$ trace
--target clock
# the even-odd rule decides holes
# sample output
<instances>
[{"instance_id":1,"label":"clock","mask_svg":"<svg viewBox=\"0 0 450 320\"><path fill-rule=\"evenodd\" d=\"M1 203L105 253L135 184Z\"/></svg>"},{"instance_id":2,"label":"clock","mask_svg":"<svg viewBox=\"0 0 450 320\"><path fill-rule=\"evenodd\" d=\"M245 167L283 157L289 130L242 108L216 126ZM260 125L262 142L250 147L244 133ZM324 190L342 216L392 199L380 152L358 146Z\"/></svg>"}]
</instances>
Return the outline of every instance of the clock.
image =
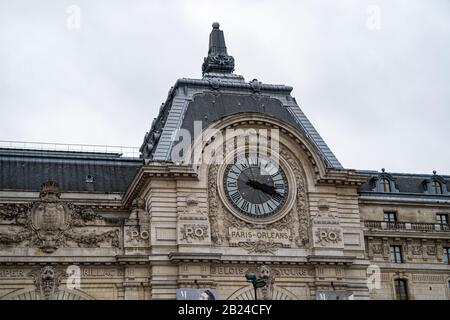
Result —
<instances>
[{"instance_id":1,"label":"clock","mask_svg":"<svg viewBox=\"0 0 450 320\"><path fill-rule=\"evenodd\" d=\"M287 200L289 189L289 185L285 173L279 164L276 164L268 158L260 156L246 156L240 158L235 162L226 167L223 178L223 186L228 201L239 213L252 218L266 218L276 215L284 206Z\"/></svg>"}]
</instances>

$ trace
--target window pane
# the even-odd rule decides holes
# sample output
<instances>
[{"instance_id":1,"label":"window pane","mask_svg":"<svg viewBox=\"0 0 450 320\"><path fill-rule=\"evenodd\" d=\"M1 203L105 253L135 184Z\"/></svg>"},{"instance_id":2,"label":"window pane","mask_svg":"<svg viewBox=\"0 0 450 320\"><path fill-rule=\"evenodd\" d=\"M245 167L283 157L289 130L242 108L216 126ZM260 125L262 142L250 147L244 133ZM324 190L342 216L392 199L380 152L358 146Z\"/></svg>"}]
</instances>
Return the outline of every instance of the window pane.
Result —
<instances>
[{"instance_id":1,"label":"window pane","mask_svg":"<svg viewBox=\"0 0 450 320\"><path fill-rule=\"evenodd\" d=\"M407 285L406 280L398 279L396 281L395 279L395 284L396 298L399 300L408 300L407 287Z\"/></svg>"},{"instance_id":2,"label":"window pane","mask_svg":"<svg viewBox=\"0 0 450 320\"><path fill-rule=\"evenodd\" d=\"M434 181L433 180L432 187L434 194L442 194L442 188L440 182L436 181Z\"/></svg>"},{"instance_id":3,"label":"window pane","mask_svg":"<svg viewBox=\"0 0 450 320\"><path fill-rule=\"evenodd\" d=\"M390 192L390 184L389 182L386 178L382 178L380 184L381 184L381 188L383 191L384 192Z\"/></svg>"},{"instance_id":4,"label":"window pane","mask_svg":"<svg viewBox=\"0 0 450 320\"><path fill-rule=\"evenodd\" d=\"M448 248L444 248L443 258L443 262L446 264L449 264L450 256L450 248L446 247Z\"/></svg>"},{"instance_id":5,"label":"window pane","mask_svg":"<svg viewBox=\"0 0 450 320\"><path fill-rule=\"evenodd\" d=\"M394 245L396 246L390 246L390 248L391 262L398 263L403 263L401 248L401 246Z\"/></svg>"},{"instance_id":6,"label":"window pane","mask_svg":"<svg viewBox=\"0 0 450 320\"><path fill-rule=\"evenodd\" d=\"M385 212L384 215L384 221L389 222L396 222L396 213L394 212Z\"/></svg>"}]
</instances>

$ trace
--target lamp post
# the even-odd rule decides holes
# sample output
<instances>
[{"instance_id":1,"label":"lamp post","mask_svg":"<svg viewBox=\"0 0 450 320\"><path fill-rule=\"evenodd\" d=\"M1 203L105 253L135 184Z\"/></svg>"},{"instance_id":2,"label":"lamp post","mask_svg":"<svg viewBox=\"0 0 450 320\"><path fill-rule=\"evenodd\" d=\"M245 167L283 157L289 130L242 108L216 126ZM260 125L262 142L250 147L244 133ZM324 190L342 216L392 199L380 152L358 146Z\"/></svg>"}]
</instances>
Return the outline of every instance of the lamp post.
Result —
<instances>
[{"instance_id":1,"label":"lamp post","mask_svg":"<svg viewBox=\"0 0 450 320\"><path fill-rule=\"evenodd\" d=\"M245 276L247 280L248 281L252 283L254 290L255 300L257 300L257 288L265 287L267 284L266 280L262 278L257 277L255 273L249 272L250 273L246 273Z\"/></svg>"}]
</instances>

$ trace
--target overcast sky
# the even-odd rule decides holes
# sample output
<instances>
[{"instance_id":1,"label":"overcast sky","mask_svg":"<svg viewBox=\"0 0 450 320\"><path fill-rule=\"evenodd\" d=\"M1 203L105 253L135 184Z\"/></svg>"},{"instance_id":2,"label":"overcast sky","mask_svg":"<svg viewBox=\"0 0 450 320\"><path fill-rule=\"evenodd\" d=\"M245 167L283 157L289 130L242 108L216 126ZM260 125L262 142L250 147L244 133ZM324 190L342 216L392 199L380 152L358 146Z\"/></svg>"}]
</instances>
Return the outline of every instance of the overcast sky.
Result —
<instances>
[{"instance_id":1,"label":"overcast sky","mask_svg":"<svg viewBox=\"0 0 450 320\"><path fill-rule=\"evenodd\" d=\"M14 1L0 0L0 140L139 146L168 91L179 77L200 78L202 61L207 52L208 40L212 21L218 21L224 31L229 53L235 57L237 75L241 74L249 81L255 78L265 83L284 84L294 87L293 95L318 131L344 166L353 169L379 169L384 167L391 172L431 173L434 168L441 174L450 174L450 0L326 1L248 1L128 1L94 0ZM80 25L76 20L78 8L80 12Z\"/></svg>"}]
</instances>

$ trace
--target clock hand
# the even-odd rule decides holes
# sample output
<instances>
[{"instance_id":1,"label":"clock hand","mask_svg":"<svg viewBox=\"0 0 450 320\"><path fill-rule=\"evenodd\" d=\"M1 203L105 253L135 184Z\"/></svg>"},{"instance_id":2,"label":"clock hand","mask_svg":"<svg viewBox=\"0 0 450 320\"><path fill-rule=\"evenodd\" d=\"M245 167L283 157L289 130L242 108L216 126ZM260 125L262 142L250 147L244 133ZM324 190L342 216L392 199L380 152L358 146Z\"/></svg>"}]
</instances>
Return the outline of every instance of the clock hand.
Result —
<instances>
[{"instance_id":1,"label":"clock hand","mask_svg":"<svg viewBox=\"0 0 450 320\"><path fill-rule=\"evenodd\" d=\"M270 186L266 184L263 184L255 180L249 180L246 184L250 186L262 191L265 193L269 194L270 196L279 195L279 196L284 198L284 195L283 195L276 191L274 186Z\"/></svg>"}]
</instances>

